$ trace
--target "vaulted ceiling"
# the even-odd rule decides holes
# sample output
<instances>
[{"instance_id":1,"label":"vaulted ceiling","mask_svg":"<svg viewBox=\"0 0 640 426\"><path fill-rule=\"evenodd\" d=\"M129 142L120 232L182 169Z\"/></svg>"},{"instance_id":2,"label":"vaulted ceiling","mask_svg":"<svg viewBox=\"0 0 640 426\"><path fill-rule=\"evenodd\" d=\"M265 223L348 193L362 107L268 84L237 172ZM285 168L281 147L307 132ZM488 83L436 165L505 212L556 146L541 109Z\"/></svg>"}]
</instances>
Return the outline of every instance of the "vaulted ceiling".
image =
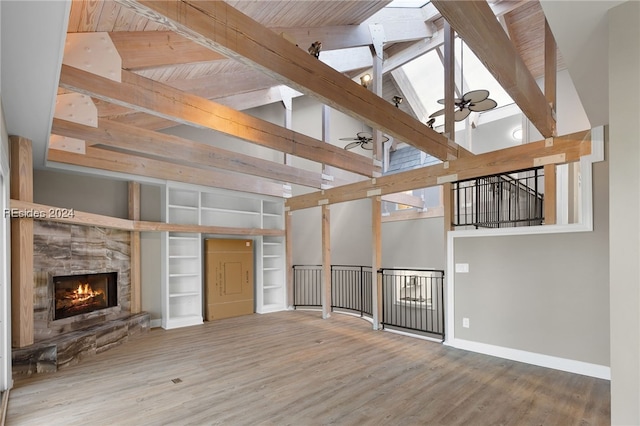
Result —
<instances>
[{"instance_id":1,"label":"vaulted ceiling","mask_svg":"<svg viewBox=\"0 0 640 426\"><path fill-rule=\"evenodd\" d=\"M215 2L189 1L77 1L60 8L60 2L41 2L30 8L33 15L50 13L50 22L62 13L67 33L62 65L47 71L58 76L57 104L74 105L73 110L58 107L55 119L45 118L53 136L37 135L33 141L41 145L35 166L44 165L44 159L68 165L171 180L177 180L283 196L282 183L287 182L320 189L324 182L320 173L237 153L158 132L181 124L211 130L261 146L369 177L376 175L380 166L369 158L243 113L246 109L275 102L289 102L292 97L309 95L400 141L407 143L444 160L467 154L424 123L415 100L421 94L413 92L411 81L402 79L401 66L434 49L442 49L444 20L438 8L429 3L420 8L392 8L387 1L241 1ZM538 1L491 1L490 7L533 79L544 75L544 15ZM382 47L381 90L362 88L354 79L375 66L375 45ZM101 37L109 38L122 62L116 66L101 49ZM323 41L319 62L307 53L307 47L315 40ZM408 100L397 110L389 100L395 93ZM46 68L56 61L41 56L40 61ZM29 5L3 5L3 19L7 8L25 8ZM2 95L17 96L5 84ZM78 105L96 106L93 114ZM15 112L4 110L8 123ZM12 48L3 38L3 52ZM3 63L3 73L14 71ZM557 68L565 66L560 55ZM91 122L91 114L97 115L97 122Z\"/></svg>"}]
</instances>

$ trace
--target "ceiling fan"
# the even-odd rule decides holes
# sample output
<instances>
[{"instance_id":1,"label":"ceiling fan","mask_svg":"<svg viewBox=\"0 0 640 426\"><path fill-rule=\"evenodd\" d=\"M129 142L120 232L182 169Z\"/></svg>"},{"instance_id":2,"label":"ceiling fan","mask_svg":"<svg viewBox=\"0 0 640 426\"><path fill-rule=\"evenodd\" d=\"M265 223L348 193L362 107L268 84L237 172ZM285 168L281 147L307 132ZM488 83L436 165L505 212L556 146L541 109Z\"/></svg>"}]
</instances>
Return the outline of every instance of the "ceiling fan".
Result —
<instances>
[{"instance_id":1,"label":"ceiling fan","mask_svg":"<svg viewBox=\"0 0 640 426\"><path fill-rule=\"evenodd\" d=\"M460 98L454 99L455 108L454 113L454 117L455 121L463 121L472 111L477 112L483 112L494 108L497 106L497 102L489 98L489 91L484 89L469 91ZM435 112L429 116L431 118L444 115L445 111L444 108ZM441 99L436 102L444 105L445 99Z\"/></svg>"},{"instance_id":2,"label":"ceiling fan","mask_svg":"<svg viewBox=\"0 0 640 426\"><path fill-rule=\"evenodd\" d=\"M343 149L349 150L359 146L363 149L368 150L373 150L373 135L368 132L358 132L355 138L340 138L340 140L345 141L352 141L346 145ZM386 142L390 139L383 135L382 143Z\"/></svg>"}]
</instances>

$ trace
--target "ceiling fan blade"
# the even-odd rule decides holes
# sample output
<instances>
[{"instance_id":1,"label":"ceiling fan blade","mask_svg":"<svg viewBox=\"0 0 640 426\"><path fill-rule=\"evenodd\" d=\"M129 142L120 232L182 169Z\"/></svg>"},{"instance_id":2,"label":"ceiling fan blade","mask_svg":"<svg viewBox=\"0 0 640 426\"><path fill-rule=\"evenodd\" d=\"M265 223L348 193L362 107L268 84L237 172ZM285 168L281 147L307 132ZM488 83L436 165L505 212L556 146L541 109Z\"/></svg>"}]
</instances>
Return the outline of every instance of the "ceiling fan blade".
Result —
<instances>
[{"instance_id":1,"label":"ceiling fan blade","mask_svg":"<svg viewBox=\"0 0 640 426\"><path fill-rule=\"evenodd\" d=\"M341 138L338 140L345 141L360 141L360 139L356 138Z\"/></svg>"},{"instance_id":2,"label":"ceiling fan blade","mask_svg":"<svg viewBox=\"0 0 640 426\"><path fill-rule=\"evenodd\" d=\"M485 100L475 103L473 103L468 106L469 110L473 111L478 112L486 111L494 108L497 106L497 102L492 99L485 99Z\"/></svg>"},{"instance_id":3,"label":"ceiling fan blade","mask_svg":"<svg viewBox=\"0 0 640 426\"><path fill-rule=\"evenodd\" d=\"M433 113L428 117L431 118L439 116L444 115L445 112L444 108Z\"/></svg>"},{"instance_id":4,"label":"ceiling fan blade","mask_svg":"<svg viewBox=\"0 0 640 426\"><path fill-rule=\"evenodd\" d=\"M362 144L361 143L361 148L367 150L373 150L374 145L372 141L368 141Z\"/></svg>"},{"instance_id":5,"label":"ceiling fan blade","mask_svg":"<svg viewBox=\"0 0 640 426\"><path fill-rule=\"evenodd\" d=\"M354 148L362 144L361 143L360 141L355 141L357 142L352 142L348 144L344 147L345 150L349 150Z\"/></svg>"},{"instance_id":6,"label":"ceiling fan blade","mask_svg":"<svg viewBox=\"0 0 640 426\"><path fill-rule=\"evenodd\" d=\"M454 98L454 104L459 104L463 102L463 100L459 98ZM436 102L442 105L446 104L445 103L445 99L440 99Z\"/></svg>"},{"instance_id":7,"label":"ceiling fan blade","mask_svg":"<svg viewBox=\"0 0 640 426\"><path fill-rule=\"evenodd\" d=\"M470 112L471 111L467 108L464 108L459 110L454 113L454 117L455 121L461 121L465 119L469 116Z\"/></svg>"},{"instance_id":8,"label":"ceiling fan blade","mask_svg":"<svg viewBox=\"0 0 640 426\"><path fill-rule=\"evenodd\" d=\"M385 136L382 136L381 144L382 142L383 144L388 141L389 141L389 138Z\"/></svg>"},{"instance_id":9,"label":"ceiling fan blade","mask_svg":"<svg viewBox=\"0 0 640 426\"><path fill-rule=\"evenodd\" d=\"M484 89L480 89L480 90L469 91L463 95L462 100L466 102L477 103L482 101L488 98L489 94L489 91Z\"/></svg>"}]
</instances>

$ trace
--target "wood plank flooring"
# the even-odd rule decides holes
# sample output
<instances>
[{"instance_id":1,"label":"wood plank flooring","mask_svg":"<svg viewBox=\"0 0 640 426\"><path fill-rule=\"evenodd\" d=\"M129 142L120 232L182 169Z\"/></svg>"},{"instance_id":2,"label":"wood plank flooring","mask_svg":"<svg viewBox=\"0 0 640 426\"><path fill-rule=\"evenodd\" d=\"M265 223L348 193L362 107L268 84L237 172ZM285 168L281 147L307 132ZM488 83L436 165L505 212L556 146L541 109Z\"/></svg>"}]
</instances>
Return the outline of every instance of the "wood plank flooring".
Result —
<instances>
[{"instance_id":1,"label":"wood plank flooring","mask_svg":"<svg viewBox=\"0 0 640 426\"><path fill-rule=\"evenodd\" d=\"M386 332L371 331L369 323L355 317L338 315L323 321L317 312L294 311L226 319L181 329L169 330L154 329L147 335L55 373L19 380L10 394L6 425L325 425L604 425L610 422L610 382L463 351L435 343Z\"/></svg>"}]
</instances>

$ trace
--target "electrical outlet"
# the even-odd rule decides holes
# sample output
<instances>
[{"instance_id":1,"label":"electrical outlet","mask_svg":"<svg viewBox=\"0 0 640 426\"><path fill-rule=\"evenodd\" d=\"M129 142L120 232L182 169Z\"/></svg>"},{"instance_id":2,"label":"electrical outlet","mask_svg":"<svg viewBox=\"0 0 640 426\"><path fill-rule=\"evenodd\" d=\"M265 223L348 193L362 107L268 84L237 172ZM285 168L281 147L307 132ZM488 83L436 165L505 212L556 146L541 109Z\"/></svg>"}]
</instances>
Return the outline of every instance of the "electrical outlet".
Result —
<instances>
[{"instance_id":1,"label":"electrical outlet","mask_svg":"<svg viewBox=\"0 0 640 426\"><path fill-rule=\"evenodd\" d=\"M470 323L469 318L463 318L462 322L462 326L465 328L469 328L470 327Z\"/></svg>"}]
</instances>

